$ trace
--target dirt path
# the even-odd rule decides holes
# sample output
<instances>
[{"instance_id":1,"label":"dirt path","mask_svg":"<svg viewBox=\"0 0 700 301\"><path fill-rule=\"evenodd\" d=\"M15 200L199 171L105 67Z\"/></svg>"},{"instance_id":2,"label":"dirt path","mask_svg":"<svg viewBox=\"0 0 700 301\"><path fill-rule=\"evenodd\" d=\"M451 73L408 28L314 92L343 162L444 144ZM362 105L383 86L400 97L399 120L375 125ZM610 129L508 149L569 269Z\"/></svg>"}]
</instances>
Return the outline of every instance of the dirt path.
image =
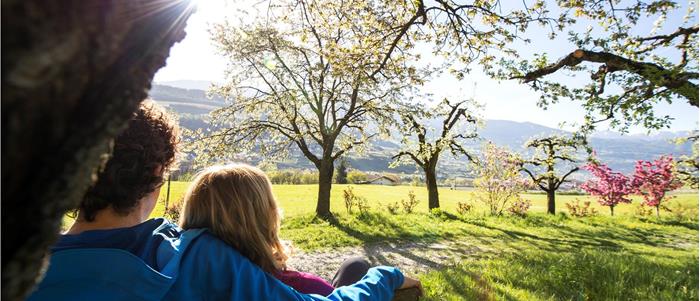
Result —
<instances>
[{"instance_id":1,"label":"dirt path","mask_svg":"<svg viewBox=\"0 0 700 301\"><path fill-rule=\"evenodd\" d=\"M414 275L435 269L441 268L452 263L468 257L477 257L486 251L476 246L461 242L451 241L443 241L434 243L418 243L414 242L397 244L385 243L371 245L360 247L350 247L331 251L306 253L298 251L292 255L288 263L293 268L297 270L316 274L326 279L332 279L336 271L344 260L351 257L360 256L369 260L372 265L387 265L399 267L406 275Z\"/></svg>"}]
</instances>

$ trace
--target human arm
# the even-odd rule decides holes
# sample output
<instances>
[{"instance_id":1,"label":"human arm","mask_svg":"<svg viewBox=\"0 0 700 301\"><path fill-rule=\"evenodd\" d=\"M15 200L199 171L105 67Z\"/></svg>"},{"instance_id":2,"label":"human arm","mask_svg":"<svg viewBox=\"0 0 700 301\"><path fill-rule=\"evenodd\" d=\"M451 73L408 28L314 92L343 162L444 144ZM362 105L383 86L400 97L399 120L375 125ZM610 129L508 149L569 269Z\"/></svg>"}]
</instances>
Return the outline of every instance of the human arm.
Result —
<instances>
[{"instance_id":1,"label":"human arm","mask_svg":"<svg viewBox=\"0 0 700 301\"><path fill-rule=\"evenodd\" d=\"M215 300L288 300L329 301L372 301L391 300L395 290L402 286L404 279L403 275L398 269L391 267L379 267L371 268L365 276L355 284L335 289L329 296L307 295L298 292L266 273L235 250L209 234L205 234L194 242L184 257L178 279L174 286L174 291L180 291L180 286L189 288L191 292L181 292L178 297L183 299L187 296L197 299L205 298Z\"/></svg>"}]
</instances>

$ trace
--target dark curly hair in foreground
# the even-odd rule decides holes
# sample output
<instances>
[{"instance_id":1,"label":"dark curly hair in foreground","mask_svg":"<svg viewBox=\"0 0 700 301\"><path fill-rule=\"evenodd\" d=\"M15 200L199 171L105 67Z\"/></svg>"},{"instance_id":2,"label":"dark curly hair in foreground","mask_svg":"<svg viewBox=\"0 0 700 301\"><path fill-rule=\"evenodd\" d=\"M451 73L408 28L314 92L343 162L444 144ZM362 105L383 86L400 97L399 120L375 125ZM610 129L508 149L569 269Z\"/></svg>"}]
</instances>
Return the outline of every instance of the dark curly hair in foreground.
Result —
<instances>
[{"instance_id":1,"label":"dark curly hair in foreground","mask_svg":"<svg viewBox=\"0 0 700 301\"><path fill-rule=\"evenodd\" d=\"M99 175L97 182L89 189L79 207L81 215L86 221L94 221L97 212L110 206L116 213L126 215L130 213L138 204L138 200L157 189L164 182L163 173L174 163L179 140L178 135L178 127L166 112L159 106L150 101L146 101L142 104L129 122L128 128L115 139L113 153L106 165Z\"/></svg>"}]
</instances>

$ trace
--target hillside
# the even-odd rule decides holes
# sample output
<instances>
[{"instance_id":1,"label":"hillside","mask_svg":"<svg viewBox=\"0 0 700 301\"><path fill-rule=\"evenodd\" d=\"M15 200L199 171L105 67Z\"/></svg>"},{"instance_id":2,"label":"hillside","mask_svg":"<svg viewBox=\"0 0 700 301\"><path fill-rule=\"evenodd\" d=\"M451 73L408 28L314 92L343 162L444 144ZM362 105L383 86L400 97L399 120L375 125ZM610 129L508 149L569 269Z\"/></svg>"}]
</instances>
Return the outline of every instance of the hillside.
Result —
<instances>
[{"instance_id":1,"label":"hillside","mask_svg":"<svg viewBox=\"0 0 700 301\"><path fill-rule=\"evenodd\" d=\"M612 132L600 132L595 134L591 140L591 144L602 161L608 164L614 169L628 173L633 171L635 160L650 160L663 154L686 155L691 154L691 144L677 145L670 142L672 138L685 136L685 132L661 132L655 135L622 135ZM180 116L181 126L189 128L197 128L206 127L205 118L210 111L225 105L222 97L207 98L205 91L197 89L186 89L162 85L154 85L149 96ZM482 142L489 141L526 155L527 151L522 145L532 137L556 133L567 133L561 130L529 122L519 122L504 120L486 120L483 127L479 129L480 138L466 146L476 152ZM399 147L398 139L381 141L373 141L367 153L351 155L348 160L352 168L367 171L405 173L417 173L416 167L409 165L390 169L391 156L396 153ZM468 164L465 158L455 159L445 155L440 164L440 174L442 178L468 175ZM280 168L314 168L300 153L293 153L290 159L278 163ZM248 160L257 163L255 157L251 156ZM197 83L200 87L205 83Z\"/></svg>"}]
</instances>

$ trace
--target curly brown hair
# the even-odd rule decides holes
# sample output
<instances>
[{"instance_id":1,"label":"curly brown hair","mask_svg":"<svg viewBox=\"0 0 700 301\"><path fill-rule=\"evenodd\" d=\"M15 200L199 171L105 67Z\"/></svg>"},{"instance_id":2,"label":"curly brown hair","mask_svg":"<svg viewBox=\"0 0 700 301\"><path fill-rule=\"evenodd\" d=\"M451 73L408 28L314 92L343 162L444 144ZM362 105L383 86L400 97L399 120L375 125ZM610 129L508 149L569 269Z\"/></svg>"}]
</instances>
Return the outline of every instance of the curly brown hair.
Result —
<instances>
[{"instance_id":1,"label":"curly brown hair","mask_svg":"<svg viewBox=\"0 0 700 301\"><path fill-rule=\"evenodd\" d=\"M178 126L163 108L150 101L142 103L137 111L129 122L128 128L115 138L112 156L100 173L95 184L89 188L78 209L85 220L94 221L97 212L111 206L116 213L123 215L129 214L136 206L139 200L159 187L164 181L164 173L175 161L179 139Z\"/></svg>"}]
</instances>

